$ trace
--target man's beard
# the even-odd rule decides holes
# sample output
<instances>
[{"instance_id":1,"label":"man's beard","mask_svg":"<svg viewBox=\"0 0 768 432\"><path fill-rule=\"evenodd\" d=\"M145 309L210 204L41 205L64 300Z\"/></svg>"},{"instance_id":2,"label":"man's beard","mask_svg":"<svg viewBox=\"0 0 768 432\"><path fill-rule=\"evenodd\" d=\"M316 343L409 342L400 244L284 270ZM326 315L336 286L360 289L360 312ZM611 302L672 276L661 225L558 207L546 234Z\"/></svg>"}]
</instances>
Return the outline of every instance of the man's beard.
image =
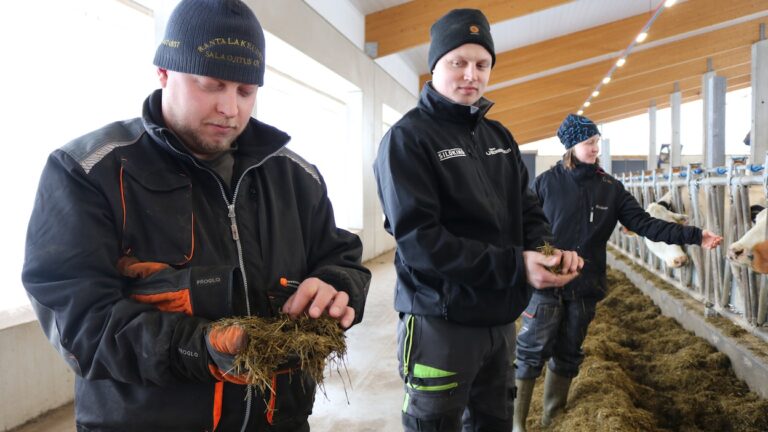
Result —
<instances>
[{"instance_id":1,"label":"man's beard","mask_svg":"<svg viewBox=\"0 0 768 432\"><path fill-rule=\"evenodd\" d=\"M177 132L184 146L192 152L198 155L214 155L230 149L233 142L236 138L227 138L226 141L212 141L201 138L200 134L191 129L185 128Z\"/></svg>"}]
</instances>

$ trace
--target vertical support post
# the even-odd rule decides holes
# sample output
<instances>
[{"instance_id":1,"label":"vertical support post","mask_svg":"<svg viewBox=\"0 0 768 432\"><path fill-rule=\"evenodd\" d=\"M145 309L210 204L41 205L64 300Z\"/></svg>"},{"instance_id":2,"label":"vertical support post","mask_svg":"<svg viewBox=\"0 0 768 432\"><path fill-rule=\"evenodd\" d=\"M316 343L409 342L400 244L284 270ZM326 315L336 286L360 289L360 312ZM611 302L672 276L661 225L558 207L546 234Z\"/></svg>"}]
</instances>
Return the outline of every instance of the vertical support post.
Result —
<instances>
[{"instance_id":1,"label":"vertical support post","mask_svg":"<svg viewBox=\"0 0 768 432\"><path fill-rule=\"evenodd\" d=\"M705 166L711 168L725 165L725 117L726 77L718 76L712 71L704 74L702 79L703 99L704 153L704 158Z\"/></svg>"},{"instance_id":2,"label":"vertical support post","mask_svg":"<svg viewBox=\"0 0 768 432\"><path fill-rule=\"evenodd\" d=\"M612 173L612 160L610 144L610 138L601 138L601 154L600 158L602 167L604 171L610 174Z\"/></svg>"},{"instance_id":3,"label":"vertical support post","mask_svg":"<svg viewBox=\"0 0 768 432\"><path fill-rule=\"evenodd\" d=\"M751 77L752 95L752 124L750 138L751 142L750 147L750 161L753 163L759 163L763 161L765 155L768 150L768 41L764 37L765 29L764 24L761 24L761 40L752 45Z\"/></svg>"},{"instance_id":4,"label":"vertical support post","mask_svg":"<svg viewBox=\"0 0 768 432\"><path fill-rule=\"evenodd\" d=\"M657 109L655 100L652 100L648 110L649 122L649 142L647 164L647 169L655 169L657 166L657 139L656 135L657 131L657 122L656 117Z\"/></svg>"},{"instance_id":5,"label":"vertical support post","mask_svg":"<svg viewBox=\"0 0 768 432\"><path fill-rule=\"evenodd\" d=\"M670 97L671 119L671 130L672 134L671 138L670 159L670 167L680 166L682 161L681 154L681 142L680 138L681 122L681 108L682 96L678 82L674 82L674 91Z\"/></svg>"}]
</instances>

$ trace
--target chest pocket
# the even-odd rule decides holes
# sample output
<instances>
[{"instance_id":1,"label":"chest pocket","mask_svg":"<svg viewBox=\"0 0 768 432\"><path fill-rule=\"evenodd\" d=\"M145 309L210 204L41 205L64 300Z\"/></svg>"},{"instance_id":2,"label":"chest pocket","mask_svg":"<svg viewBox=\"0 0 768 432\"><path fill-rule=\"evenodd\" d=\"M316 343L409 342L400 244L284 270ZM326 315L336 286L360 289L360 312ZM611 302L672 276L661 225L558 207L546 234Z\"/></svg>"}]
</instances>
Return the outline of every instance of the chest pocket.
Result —
<instances>
[{"instance_id":1,"label":"chest pocket","mask_svg":"<svg viewBox=\"0 0 768 432\"><path fill-rule=\"evenodd\" d=\"M141 261L150 261L178 265L188 262L193 257L195 244L194 233L194 215L192 209L192 185L190 179L182 174L169 171L149 171L141 169L135 164L123 159L120 174L120 189L123 214L122 233L122 251L124 255L134 256Z\"/></svg>"}]
</instances>

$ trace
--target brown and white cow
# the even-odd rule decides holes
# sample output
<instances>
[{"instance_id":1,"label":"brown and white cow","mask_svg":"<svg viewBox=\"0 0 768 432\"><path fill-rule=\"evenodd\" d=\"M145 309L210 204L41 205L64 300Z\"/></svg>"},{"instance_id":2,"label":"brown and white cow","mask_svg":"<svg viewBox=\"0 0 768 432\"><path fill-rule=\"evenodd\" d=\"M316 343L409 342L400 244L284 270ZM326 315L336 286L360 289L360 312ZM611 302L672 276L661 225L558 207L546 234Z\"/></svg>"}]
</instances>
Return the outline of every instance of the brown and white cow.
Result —
<instances>
[{"instance_id":1,"label":"brown and white cow","mask_svg":"<svg viewBox=\"0 0 768 432\"><path fill-rule=\"evenodd\" d=\"M756 216L754 220L755 222L751 229L744 234L739 240L731 244L728 249L728 259L737 264L750 266L753 271L760 273L768 273L768 241L766 241L766 220L768 217L768 209L762 209Z\"/></svg>"}]
</instances>

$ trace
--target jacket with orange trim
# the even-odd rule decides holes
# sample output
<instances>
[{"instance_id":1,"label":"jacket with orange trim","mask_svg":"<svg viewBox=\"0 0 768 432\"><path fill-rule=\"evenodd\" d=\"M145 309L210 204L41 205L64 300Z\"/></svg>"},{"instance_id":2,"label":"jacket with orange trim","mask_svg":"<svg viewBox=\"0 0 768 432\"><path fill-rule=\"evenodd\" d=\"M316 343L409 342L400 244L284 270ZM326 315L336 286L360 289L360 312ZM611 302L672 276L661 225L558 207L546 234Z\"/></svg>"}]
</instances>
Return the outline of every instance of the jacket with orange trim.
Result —
<instances>
[{"instance_id":1,"label":"jacket with orange trim","mask_svg":"<svg viewBox=\"0 0 768 432\"><path fill-rule=\"evenodd\" d=\"M147 97L142 118L114 123L78 139L51 154L42 175L29 226L22 279L41 324L50 341L76 373L76 420L79 430L99 431L130 430L239 430L245 420L251 425L264 424L265 410L253 405L266 402L272 409L267 420L276 425L304 421L314 402L314 383L296 373L277 375L273 394L247 396L248 387L216 382L208 370L209 360L202 333L212 319L238 315L272 316L294 290L280 285L280 277L296 280L317 277L349 295L358 323L361 319L371 273L361 265L362 246L358 237L336 227L325 184L317 169L286 148L289 136L252 118L238 141L232 187L186 151L162 121L160 89ZM138 279L126 277L117 270L117 262L126 256L139 262L161 263L158 271Z\"/></svg>"}]
</instances>

